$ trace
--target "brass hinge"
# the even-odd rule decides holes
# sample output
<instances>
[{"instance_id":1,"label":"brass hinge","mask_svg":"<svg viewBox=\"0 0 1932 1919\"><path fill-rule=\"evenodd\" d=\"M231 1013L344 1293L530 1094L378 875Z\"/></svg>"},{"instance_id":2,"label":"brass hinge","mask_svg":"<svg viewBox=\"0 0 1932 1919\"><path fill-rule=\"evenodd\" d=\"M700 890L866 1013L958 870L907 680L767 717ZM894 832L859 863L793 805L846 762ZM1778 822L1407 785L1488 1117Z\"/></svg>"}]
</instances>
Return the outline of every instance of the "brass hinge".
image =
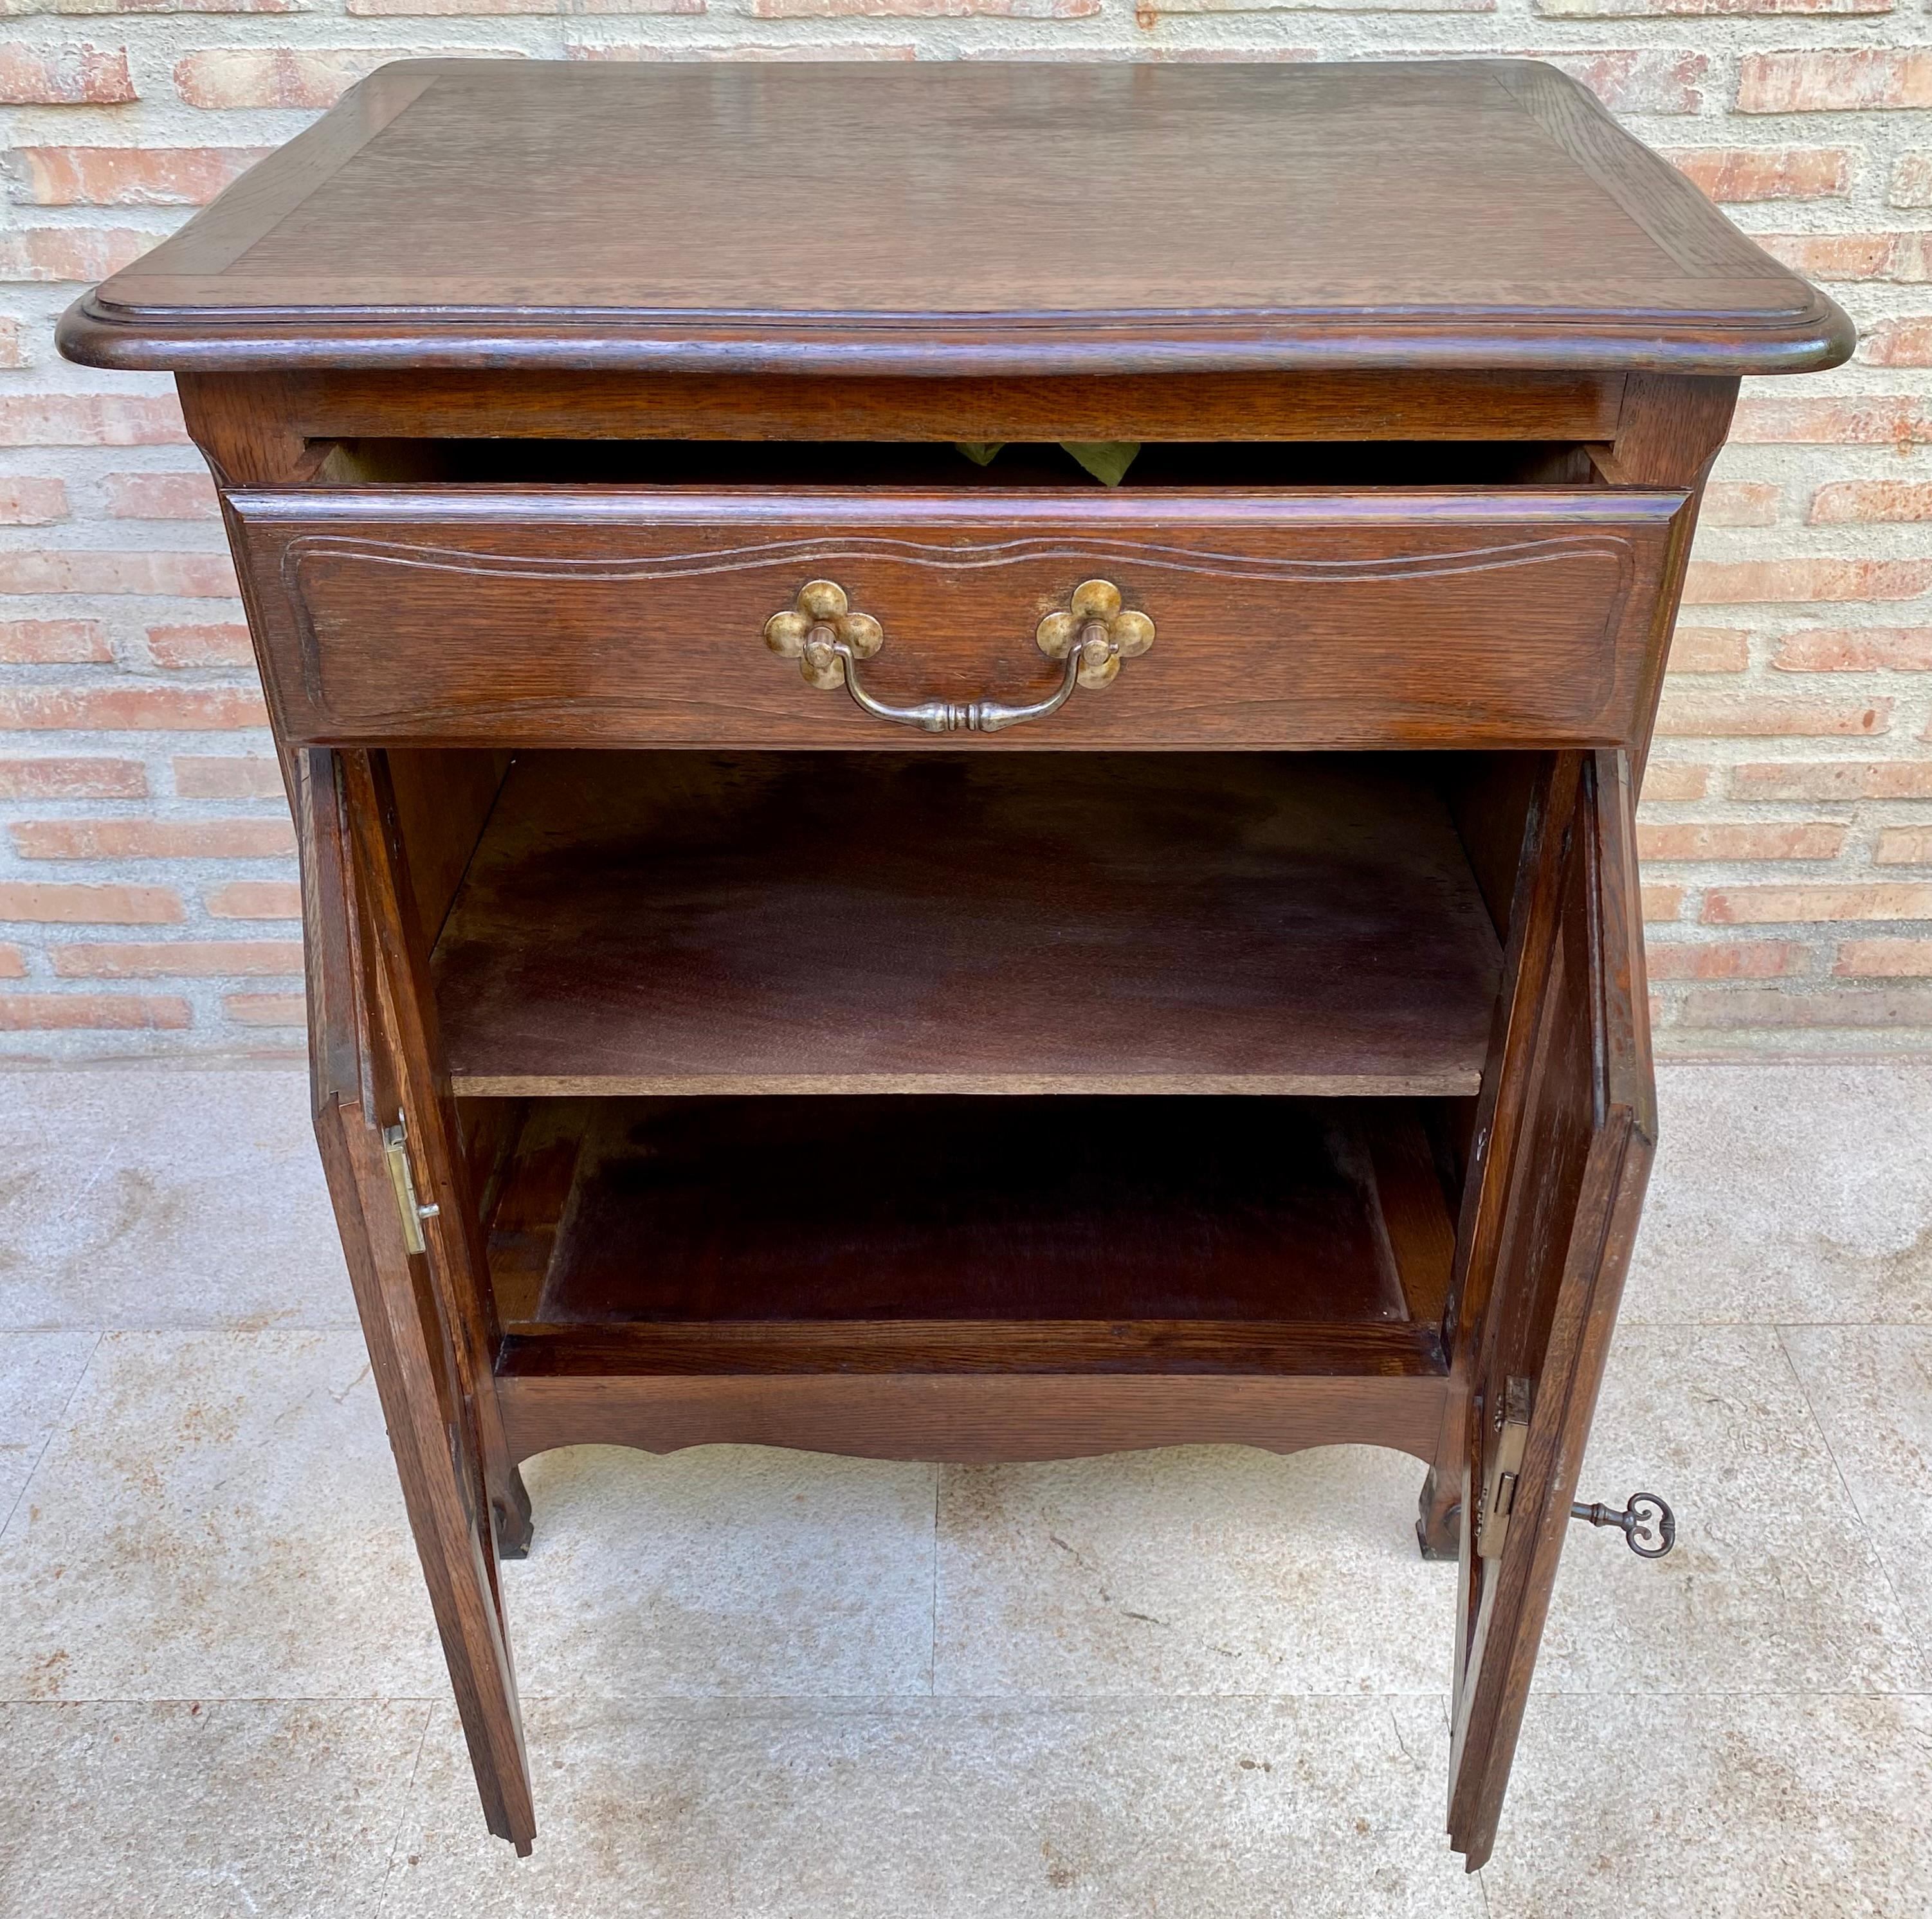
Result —
<instances>
[{"instance_id":1,"label":"brass hinge","mask_svg":"<svg viewBox=\"0 0 1932 1919\"><path fill-rule=\"evenodd\" d=\"M421 1222L440 1214L440 1205L419 1202L406 1149L406 1122L400 1113L396 1124L382 1129L382 1138L391 1179L396 1198L406 1250L412 1254L420 1254L428 1250Z\"/></svg>"},{"instance_id":2,"label":"brass hinge","mask_svg":"<svg viewBox=\"0 0 1932 1919\"><path fill-rule=\"evenodd\" d=\"M1507 1379L1503 1398L1496 1408L1493 1432L1478 1507L1475 1550L1480 1558L1494 1558L1502 1554L1508 1535L1528 1435L1533 1388L1528 1378L1512 1376Z\"/></svg>"}]
</instances>

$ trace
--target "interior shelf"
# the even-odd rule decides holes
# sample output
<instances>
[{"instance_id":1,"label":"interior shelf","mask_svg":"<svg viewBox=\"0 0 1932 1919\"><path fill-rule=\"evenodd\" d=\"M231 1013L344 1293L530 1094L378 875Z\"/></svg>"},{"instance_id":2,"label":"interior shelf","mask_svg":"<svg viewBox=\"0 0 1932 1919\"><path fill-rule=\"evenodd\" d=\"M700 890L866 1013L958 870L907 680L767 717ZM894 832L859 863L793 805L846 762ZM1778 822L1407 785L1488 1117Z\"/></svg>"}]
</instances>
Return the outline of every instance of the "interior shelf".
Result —
<instances>
[{"instance_id":1,"label":"interior shelf","mask_svg":"<svg viewBox=\"0 0 1932 1919\"><path fill-rule=\"evenodd\" d=\"M1144 1371L1436 1374L1454 1231L1421 1102L1403 1100L940 1098L551 1101L531 1106L490 1224L489 1258L507 1372Z\"/></svg>"},{"instance_id":2,"label":"interior shelf","mask_svg":"<svg viewBox=\"0 0 1932 1919\"><path fill-rule=\"evenodd\" d=\"M1442 800L1408 755L556 754L527 755L513 764L436 945L432 967L452 1090L470 1096L1120 1093L1467 1096L1478 1090L1502 961L1495 931Z\"/></svg>"}]
</instances>

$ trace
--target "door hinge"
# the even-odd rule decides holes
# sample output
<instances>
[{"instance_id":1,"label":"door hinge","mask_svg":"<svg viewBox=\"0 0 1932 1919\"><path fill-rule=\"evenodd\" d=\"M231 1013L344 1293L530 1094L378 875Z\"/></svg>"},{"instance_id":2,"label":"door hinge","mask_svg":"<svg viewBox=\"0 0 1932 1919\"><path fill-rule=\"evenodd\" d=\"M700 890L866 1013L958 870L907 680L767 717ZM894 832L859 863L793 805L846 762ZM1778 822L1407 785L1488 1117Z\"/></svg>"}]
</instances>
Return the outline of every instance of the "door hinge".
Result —
<instances>
[{"instance_id":1,"label":"door hinge","mask_svg":"<svg viewBox=\"0 0 1932 1919\"><path fill-rule=\"evenodd\" d=\"M1478 1506L1475 1550L1480 1558L1494 1558L1502 1554L1508 1536L1528 1435L1533 1387L1528 1378L1511 1376L1506 1379L1503 1396L1496 1407L1492 1435Z\"/></svg>"},{"instance_id":2,"label":"door hinge","mask_svg":"<svg viewBox=\"0 0 1932 1919\"><path fill-rule=\"evenodd\" d=\"M439 1216L440 1205L420 1204L407 1153L406 1121L400 1112L396 1124L382 1129L382 1138L392 1186L395 1194L406 1251L413 1255L428 1250L421 1222Z\"/></svg>"}]
</instances>

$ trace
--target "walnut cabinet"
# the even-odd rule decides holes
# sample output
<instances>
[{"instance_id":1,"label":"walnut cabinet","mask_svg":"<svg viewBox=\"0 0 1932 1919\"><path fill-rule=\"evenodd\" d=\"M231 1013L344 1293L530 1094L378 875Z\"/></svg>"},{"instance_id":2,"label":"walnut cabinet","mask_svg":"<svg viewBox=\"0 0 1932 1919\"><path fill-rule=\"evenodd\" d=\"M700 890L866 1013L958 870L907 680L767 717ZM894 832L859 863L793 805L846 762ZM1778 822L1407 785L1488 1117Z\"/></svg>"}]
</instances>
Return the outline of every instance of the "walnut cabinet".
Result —
<instances>
[{"instance_id":1,"label":"walnut cabinet","mask_svg":"<svg viewBox=\"0 0 1932 1919\"><path fill-rule=\"evenodd\" d=\"M1185 1442L1390 1446L1418 1462L1420 1549L1460 1564L1449 1840L1475 1866L1489 1855L1656 1136L1631 819L1699 498L1743 376L1834 364L1850 328L1553 69L1528 61L1280 67L640 67L419 60L390 66L65 319L63 349L99 367L170 370L218 487L300 835L316 1128L489 1825L526 1851L536 1829L497 1564L531 1537L519 1463L550 1447L744 1441L940 1461L1039 1459Z\"/></svg>"}]
</instances>

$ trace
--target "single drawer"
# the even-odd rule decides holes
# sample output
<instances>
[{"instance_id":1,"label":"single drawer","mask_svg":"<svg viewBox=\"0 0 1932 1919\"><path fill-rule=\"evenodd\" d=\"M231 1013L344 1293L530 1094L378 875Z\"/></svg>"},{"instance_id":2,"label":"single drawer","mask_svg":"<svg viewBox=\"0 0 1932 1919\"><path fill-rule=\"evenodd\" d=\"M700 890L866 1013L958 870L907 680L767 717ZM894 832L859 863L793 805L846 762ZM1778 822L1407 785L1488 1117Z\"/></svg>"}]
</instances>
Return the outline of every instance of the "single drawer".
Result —
<instances>
[{"instance_id":1,"label":"single drawer","mask_svg":"<svg viewBox=\"0 0 1932 1919\"><path fill-rule=\"evenodd\" d=\"M898 748L969 730L994 744L1036 748L1586 745L1630 740L1660 639L1655 615L1683 493L1590 489L1185 490L1069 496L1043 490L926 491L413 485L232 491L230 523L280 727L293 742L679 744Z\"/></svg>"}]
</instances>

